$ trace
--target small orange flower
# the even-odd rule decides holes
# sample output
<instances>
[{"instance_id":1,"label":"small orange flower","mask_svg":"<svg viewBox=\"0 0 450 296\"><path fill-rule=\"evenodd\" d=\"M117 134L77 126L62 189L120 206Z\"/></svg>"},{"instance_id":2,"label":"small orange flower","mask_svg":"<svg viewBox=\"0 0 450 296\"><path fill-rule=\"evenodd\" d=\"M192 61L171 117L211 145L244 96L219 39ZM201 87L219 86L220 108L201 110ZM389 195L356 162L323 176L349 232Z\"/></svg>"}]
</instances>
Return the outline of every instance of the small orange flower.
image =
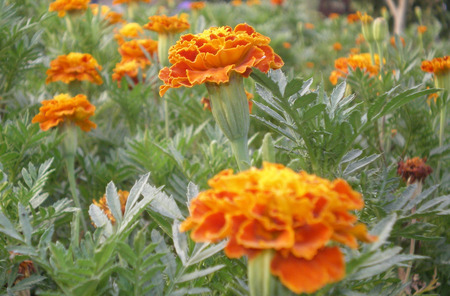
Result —
<instances>
[{"instance_id":1,"label":"small orange flower","mask_svg":"<svg viewBox=\"0 0 450 296\"><path fill-rule=\"evenodd\" d=\"M351 54L358 54L360 51L360 49L358 48L351 48L350 51Z\"/></svg>"},{"instance_id":2,"label":"small orange flower","mask_svg":"<svg viewBox=\"0 0 450 296\"><path fill-rule=\"evenodd\" d=\"M417 27L418 33L421 34L425 33L427 30L427 26L426 26L421 25Z\"/></svg>"},{"instance_id":3,"label":"small orange flower","mask_svg":"<svg viewBox=\"0 0 450 296\"><path fill-rule=\"evenodd\" d=\"M342 57L335 60L335 66L336 70L332 71L332 72L329 78L331 83L334 85L336 85L338 81L338 78L347 76L349 67L354 70L357 68L359 68L363 70L371 76L376 76L378 73L380 62L379 56L376 54L374 55L375 61L375 65L372 65L371 61L371 57L369 53L365 53L361 54L352 54L348 57Z\"/></svg>"},{"instance_id":4,"label":"small orange flower","mask_svg":"<svg viewBox=\"0 0 450 296\"><path fill-rule=\"evenodd\" d=\"M341 51L342 49L342 47L341 43L337 42L333 44L333 49L336 51Z\"/></svg>"},{"instance_id":5,"label":"small orange flower","mask_svg":"<svg viewBox=\"0 0 450 296\"><path fill-rule=\"evenodd\" d=\"M150 65L151 61L147 57L143 50L151 56L154 57L157 52L158 46L158 42L150 39L136 39L138 40L133 40L125 42L119 47L119 51L124 61L135 60L145 64Z\"/></svg>"},{"instance_id":6,"label":"small orange flower","mask_svg":"<svg viewBox=\"0 0 450 296\"><path fill-rule=\"evenodd\" d=\"M340 15L337 13L330 13L328 16L328 18L334 20L334 19L338 19Z\"/></svg>"},{"instance_id":7,"label":"small orange flower","mask_svg":"<svg viewBox=\"0 0 450 296\"><path fill-rule=\"evenodd\" d=\"M172 65L170 68L164 67L159 74L159 78L165 83L160 88L160 93L161 97L169 88L177 88L182 86L191 87L198 84L207 83L214 83L218 84L228 82L231 72L235 72L245 77L249 76L254 66L263 72L267 72L271 69L277 69L283 66L284 63L278 55L274 53L273 49L269 46L270 38L257 33L252 27L246 24L238 24L234 30L229 26L221 27L213 27L199 34L194 35L190 34L182 36L176 44L169 49L169 60Z\"/></svg>"},{"instance_id":8,"label":"small orange flower","mask_svg":"<svg viewBox=\"0 0 450 296\"><path fill-rule=\"evenodd\" d=\"M143 2L148 3L152 1L150 0L114 0L112 4L114 5L119 4L130 4L134 2L134 3L139 2Z\"/></svg>"},{"instance_id":9,"label":"small orange flower","mask_svg":"<svg viewBox=\"0 0 450 296\"><path fill-rule=\"evenodd\" d=\"M242 0L232 0L231 2L232 6L238 6L242 5Z\"/></svg>"},{"instance_id":10,"label":"small orange flower","mask_svg":"<svg viewBox=\"0 0 450 296\"><path fill-rule=\"evenodd\" d=\"M116 220L112 214L108 206L105 194L99 201L93 200L93 204L94 204L100 208L107 216L113 225L115 224ZM125 208L126 204L129 194L129 192L127 191L118 190L118 195L120 200L121 210L123 215L125 212Z\"/></svg>"},{"instance_id":11,"label":"small orange flower","mask_svg":"<svg viewBox=\"0 0 450 296\"><path fill-rule=\"evenodd\" d=\"M283 42L283 47L287 49L290 49L292 47L291 43L287 42Z\"/></svg>"},{"instance_id":12,"label":"small orange flower","mask_svg":"<svg viewBox=\"0 0 450 296\"><path fill-rule=\"evenodd\" d=\"M356 14L348 14L347 17L347 21L350 25L351 24L358 22L360 19L358 15Z\"/></svg>"},{"instance_id":13,"label":"small orange flower","mask_svg":"<svg viewBox=\"0 0 450 296\"><path fill-rule=\"evenodd\" d=\"M356 37L355 43L358 45L363 44L365 41L365 39L363 35L362 34L358 34L357 39Z\"/></svg>"},{"instance_id":14,"label":"small orange flower","mask_svg":"<svg viewBox=\"0 0 450 296\"><path fill-rule=\"evenodd\" d=\"M315 64L312 62L306 62L306 67L311 69L314 68Z\"/></svg>"},{"instance_id":15,"label":"small orange flower","mask_svg":"<svg viewBox=\"0 0 450 296\"><path fill-rule=\"evenodd\" d=\"M449 73L450 71L450 56L445 56L443 57L435 58L430 61L428 60L422 62L421 67L422 71L432 73L437 76L445 75Z\"/></svg>"},{"instance_id":16,"label":"small orange flower","mask_svg":"<svg viewBox=\"0 0 450 296\"><path fill-rule=\"evenodd\" d=\"M247 0L246 3L248 6L256 5L260 5L261 4L260 0Z\"/></svg>"},{"instance_id":17,"label":"small orange flower","mask_svg":"<svg viewBox=\"0 0 450 296\"><path fill-rule=\"evenodd\" d=\"M425 164L427 158L423 159L415 157L411 159L407 159L405 163L401 159L398 163L397 174L402 177L403 180L411 184L417 182L423 182L426 177L432 173L432 168Z\"/></svg>"},{"instance_id":18,"label":"small orange flower","mask_svg":"<svg viewBox=\"0 0 450 296\"><path fill-rule=\"evenodd\" d=\"M49 9L50 12L57 11L59 17L64 17L67 11L68 12L80 11L85 11L88 7L90 0L56 0L56 1L50 4Z\"/></svg>"},{"instance_id":19,"label":"small orange flower","mask_svg":"<svg viewBox=\"0 0 450 296\"><path fill-rule=\"evenodd\" d=\"M60 55L54 60L50 62L50 69L48 69L46 73L47 75L46 84L57 81L61 81L65 83L69 83L75 80L81 81L86 80L99 85L104 82L98 73L102 68L90 54L86 54L73 52L66 55Z\"/></svg>"},{"instance_id":20,"label":"small orange flower","mask_svg":"<svg viewBox=\"0 0 450 296\"><path fill-rule=\"evenodd\" d=\"M394 138L397 134L398 133L397 129L391 129L391 138Z\"/></svg>"},{"instance_id":21,"label":"small orange flower","mask_svg":"<svg viewBox=\"0 0 450 296\"><path fill-rule=\"evenodd\" d=\"M119 64L118 62L113 70L113 72L112 79L118 82L119 86L122 79L125 75L129 76L135 83L138 83L138 75L139 69L144 69L146 65L145 63L140 62L137 60L130 60L126 61L122 60ZM143 78L145 79L145 74L143 74Z\"/></svg>"},{"instance_id":22,"label":"small orange flower","mask_svg":"<svg viewBox=\"0 0 450 296\"><path fill-rule=\"evenodd\" d=\"M79 126L84 131L88 132L92 129L97 127L97 125L88 119L93 116L96 108L87 99L85 95L80 94L72 98L69 94L60 94L49 100L42 101L42 106L39 110L40 112L32 119L32 123L39 123L41 130L46 131L51 128L57 126L61 123L68 122L72 122Z\"/></svg>"},{"instance_id":23,"label":"small orange flower","mask_svg":"<svg viewBox=\"0 0 450 296\"><path fill-rule=\"evenodd\" d=\"M390 39L390 43L392 47L397 48L396 45L395 40L395 36L392 36ZM405 41L403 37L399 37L399 38L401 42L403 47L405 47L406 43L405 45Z\"/></svg>"},{"instance_id":24,"label":"small orange flower","mask_svg":"<svg viewBox=\"0 0 450 296\"><path fill-rule=\"evenodd\" d=\"M305 23L305 29L312 30L315 28L315 25L311 23Z\"/></svg>"},{"instance_id":25,"label":"small orange flower","mask_svg":"<svg viewBox=\"0 0 450 296\"><path fill-rule=\"evenodd\" d=\"M245 255L251 260L266 250L273 250L274 254L271 263L271 273L279 277L283 284L296 293L312 293L327 284L338 281L345 276L345 264L344 257L338 247L329 245L332 241L344 244L352 248L358 248L358 239L365 242L373 242L376 238L368 234L366 226L357 222L357 217L350 212L362 209L364 204L360 194L354 190L342 179L330 181L302 172L297 173L279 164L264 163L262 170L254 168L235 174L230 170L225 170L208 181L210 189L200 193L190 204L190 215L180 226L181 231L192 230L191 237L195 242L215 242L228 238L225 254L231 258L238 258Z\"/></svg>"},{"instance_id":26,"label":"small orange flower","mask_svg":"<svg viewBox=\"0 0 450 296\"><path fill-rule=\"evenodd\" d=\"M125 21L122 18L122 14L111 10L109 7L110 6L94 4L90 4L89 6L91 10L93 15L97 15L99 14L107 20L110 24L114 24Z\"/></svg>"},{"instance_id":27,"label":"small orange flower","mask_svg":"<svg viewBox=\"0 0 450 296\"><path fill-rule=\"evenodd\" d=\"M149 22L143 27L148 30L154 31L160 34L175 34L180 33L190 28L190 25L187 20L188 15L183 12L180 16L176 15L169 17L165 15L156 15L149 17Z\"/></svg>"},{"instance_id":28,"label":"small orange flower","mask_svg":"<svg viewBox=\"0 0 450 296\"><path fill-rule=\"evenodd\" d=\"M284 2L284 0L271 0L271 4L274 5L282 6Z\"/></svg>"},{"instance_id":29,"label":"small orange flower","mask_svg":"<svg viewBox=\"0 0 450 296\"><path fill-rule=\"evenodd\" d=\"M201 10L205 8L206 4L204 1L194 1L196 2L191 2L190 5L190 9L193 10Z\"/></svg>"}]
</instances>

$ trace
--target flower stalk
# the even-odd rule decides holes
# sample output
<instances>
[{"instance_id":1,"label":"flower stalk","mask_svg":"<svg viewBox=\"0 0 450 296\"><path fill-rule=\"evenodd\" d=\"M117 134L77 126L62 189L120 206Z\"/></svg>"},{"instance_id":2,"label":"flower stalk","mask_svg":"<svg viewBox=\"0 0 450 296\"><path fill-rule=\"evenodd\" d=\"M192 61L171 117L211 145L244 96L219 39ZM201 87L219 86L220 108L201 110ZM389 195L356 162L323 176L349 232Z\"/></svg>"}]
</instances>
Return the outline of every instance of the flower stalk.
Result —
<instances>
[{"instance_id":1,"label":"flower stalk","mask_svg":"<svg viewBox=\"0 0 450 296\"><path fill-rule=\"evenodd\" d=\"M248 280L249 286L250 296L270 296L274 295L274 290L276 282L275 277L271 274L270 269L271 262L273 258L273 251L269 250L265 250L259 255L254 258L249 259L247 267L248 267Z\"/></svg>"}]
</instances>

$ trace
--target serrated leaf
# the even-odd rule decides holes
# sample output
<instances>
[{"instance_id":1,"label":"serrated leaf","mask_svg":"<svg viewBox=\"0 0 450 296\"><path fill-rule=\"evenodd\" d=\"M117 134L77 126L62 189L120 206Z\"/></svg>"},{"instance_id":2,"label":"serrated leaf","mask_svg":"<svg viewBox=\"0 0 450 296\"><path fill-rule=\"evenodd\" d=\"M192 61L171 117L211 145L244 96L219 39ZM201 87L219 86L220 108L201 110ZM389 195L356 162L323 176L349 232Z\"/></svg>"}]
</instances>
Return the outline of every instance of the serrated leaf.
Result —
<instances>
[{"instance_id":1,"label":"serrated leaf","mask_svg":"<svg viewBox=\"0 0 450 296\"><path fill-rule=\"evenodd\" d=\"M223 250L226 245L229 241L223 241L219 243L212 246L208 244L206 244L200 245L199 249L193 252L187 263L188 266L193 265L198 263L206 259Z\"/></svg>"},{"instance_id":2,"label":"serrated leaf","mask_svg":"<svg viewBox=\"0 0 450 296\"><path fill-rule=\"evenodd\" d=\"M302 86L306 84L302 79L298 78L295 78L293 79L287 83L285 90L284 95L285 98L289 98L293 95L300 91L301 88L302 90ZM307 80L310 81L311 79Z\"/></svg>"},{"instance_id":3,"label":"serrated leaf","mask_svg":"<svg viewBox=\"0 0 450 296\"><path fill-rule=\"evenodd\" d=\"M397 217L398 216L394 213L389 216L388 216L381 220L378 224L374 226L371 232L372 234L377 236L378 237L377 241L371 244L369 248L370 251L373 251L377 249L381 246L386 242L395 223Z\"/></svg>"},{"instance_id":4,"label":"serrated leaf","mask_svg":"<svg viewBox=\"0 0 450 296\"><path fill-rule=\"evenodd\" d=\"M97 228L105 227L105 234L108 238L112 233L112 225L110 221L106 215L97 205L93 204L91 204L88 211L91 219Z\"/></svg>"},{"instance_id":5,"label":"serrated leaf","mask_svg":"<svg viewBox=\"0 0 450 296\"><path fill-rule=\"evenodd\" d=\"M355 159L361 155L362 154L362 150L356 149L352 150L351 150L345 154L342 158L340 162L340 164L343 164L351 161Z\"/></svg>"},{"instance_id":6,"label":"serrated leaf","mask_svg":"<svg viewBox=\"0 0 450 296\"><path fill-rule=\"evenodd\" d=\"M314 93L312 92L297 98L293 103L292 106L293 109L300 109L310 104L316 100L317 98L317 93Z\"/></svg>"},{"instance_id":7,"label":"serrated leaf","mask_svg":"<svg viewBox=\"0 0 450 296\"><path fill-rule=\"evenodd\" d=\"M271 70L268 72L268 76L276 83L278 84L278 87L282 95L284 94L287 83L287 80L285 75L280 68L276 70Z\"/></svg>"},{"instance_id":8,"label":"serrated leaf","mask_svg":"<svg viewBox=\"0 0 450 296\"><path fill-rule=\"evenodd\" d=\"M260 69L254 68L250 76L256 82L271 91L276 97L281 98L282 96L279 88L277 84L264 73L259 70Z\"/></svg>"},{"instance_id":9,"label":"serrated leaf","mask_svg":"<svg viewBox=\"0 0 450 296\"><path fill-rule=\"evenodd\" d=\"M147 182L150 175L150 173L147 173L140 178L131 189L126 203L125 210L125 215L126 217L128 211L132 208L137 201L144 187Z\"/></svg>"},{"instance_id":10,"label":"serrated leaf","mask_svg":"<svg viewBox=\"0 0 450 296\"><path fill-rule=\"evenodd\" d=\"M410 200L412 196L408 199L409 201L409 203L403 208L403 212L407 213L408 212L415 206L416 206L422 202L424 200L439 187L439 183L438 185L435 185L427 189L421 193L417 195L414 199Z\"/></svg>"},{"instance_id":11,"label":"serrated leaf","mask_svg":"<svg viewBox=\"0 0 450 296\"><path fill-rule=\"evenodd\" d=\"M272 123L273 122L268 121L265 119L261 117L251 114L251 117L256 119L273 130L274 131L286 137L292 141L295 142L295 138L291 135L289 131Z\"/></svg>"},{"instance_id":12,"label":"serrated leaf","mask_svg":"<svg viewBox=\"0 0 450 296\"><path fill-rule=\"evenodd\" d=\"M21 226L23 235L24 235L25 241L28 245L31 245L32 227L29 218L28 213L24 206L20 203L18 204L19 220Z\"/></svg>"},{"instance_id":13,"label":"serrated leaf","mask_svg":"<svg viewBox=\"0 0 450 296\"><path fill-rule=\"evenodd\" d=\"M380 157L380 155L378 154L373 154L373 155L363 158L362 159L355 162L349 164L346 168L343 173L344 176L348 176L353 173L363 168L374 161Z\"/></svg>"},{"instance_id":14,"label":"serrated leaf","mask_svg":"<svg viewBox=\"0 0 450 296\"><path fill-rule=\"evenodd\" d=\"M193 272L188 274L183 274L185 275L181 276L177 282L180 283L193 280L197 278L205 276L223 268L226 265L217 265L215 266L200 270L197 270Z\"/></svg>"},{"instance_id":15,"label":"serrated leaf","mask_svg":"<svg viewBox=\"0 0 450 296\"><path fill-rule=\"evenodd\" d=\"M187 194L186 192L187 200L187 205L189 206L192 199L198 196L199 192L199 189L197 185L191 182L190 181L187 187Z\"/></svg>"},{"instance_id":16,"label":"serrated leaf","mask_svg":"<svg viewBox=\"0 0 450 296\"><path fill-rule=\"evenodd\" d=\"M305 112L302 117L302 122L306 122L316 117L317 116L326 109L326 105L324 104L318 104L314 106L305 111Z\"/></svg>"},{"instance_id":17,"label":"serrated leaf","mask_svg":"<svg viewBox=\"0 0 450 296\"><path fill-rule=\"evenodd\" d=\"M189 249L188 247L186 234L179 231L180 223L178 220L175 220L172 227L173 240L176 253L181 260L184 266L186 266L187 260L187 253Z\"/></svg>"},{"instance_id":18,"label":"serrated leaf","mask_svg":"<svg viewBox=\"0 0 450 296\"><path fill-rule=\"evenodd\" d=\"M34 275L32 275L28 277L21 280L11 288L7 289L11 292L18 292L24 290L28 290L32 288L37 284L47 278L44 276Z\"/></svg>"},{"instance_id":19,"label":"serrated leaf","mask_svg":"<svg viewBox=\"0 0 450 296\"><path fill-rule=\"evenodd\" d=\"M269 107L266 106L262 104L257 102L258 101L254 101L253 104L266 113L272 117L276 119L281 122L283 122L285 121L283 117L282 117L275 111Z\"/></svg>"},{"instance_id":20,"label":"serrated leaf","mask_svg":"<svg viewBox=\"0 0 450 296\"><path fill-rule=\"evenodd\" d=\"M170 296L177 296L192 295L211 292L210 291L210 289L206 288L197 287L193 288L182 288L171 293Z\"/></svg>"},{"instance_id":21,"label":"serrated leaf","mask_svg":"<svg viewBox=\"0 0 450 296\"><path fill-rule=\"evenodd\" d=\"M117 189L113 182L109 182L106 188L106 199L109 210L110 209L111 213L116 220L117 223L120 223L122 220L122 212L121 207L120 198L118 194Z\"/></svg>"},{"instance_id":22,"label":"serrated leaf","mask_svg":"<svg viewBox=\"0 0 450 296\"><path fill-rule=\"evenodd\" d=\"M172 219L178 219L182 220L183 216L176 203L173 197L166 196L168 195L163 192L159 192L156 196L151 203L150 206L155 212L159 213L164 216L168 217Z\"/></svg>"},{"instance_id":23,"label":"serrated leaf","mask_svg":"<svg viewBox=\"0 0 450 296\"><path fill-rule=\"evenodd\" d=\"M23 242L23 239L15 229L8 218L1 212L0 213L0 232L1 232L15 239Z\"/></svg>"}]
</instances>

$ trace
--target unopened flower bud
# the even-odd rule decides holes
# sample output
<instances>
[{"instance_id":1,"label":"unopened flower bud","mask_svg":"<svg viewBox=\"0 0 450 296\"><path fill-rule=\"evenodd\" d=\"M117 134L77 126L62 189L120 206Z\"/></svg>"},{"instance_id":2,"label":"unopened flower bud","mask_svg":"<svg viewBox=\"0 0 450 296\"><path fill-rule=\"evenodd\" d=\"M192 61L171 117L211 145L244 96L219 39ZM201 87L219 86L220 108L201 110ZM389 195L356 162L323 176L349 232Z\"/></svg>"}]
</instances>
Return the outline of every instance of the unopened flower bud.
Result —
<instances>
[{"instance_id":1,"label":"unopened flower bud","mask_svg":"<svg viewBox=\"0 0 450 296\"><path fill-rule=\"evenodd\" d=\"M376 42L384 41L388 35L389 34L388 25L385 19L381 17L379 17L375 19L372 26L373 30L373 37Z\"/></svg>"},{"instance_id":2,"label":"unopened flower bud","mask_svg":"<svg viewBox=\"0 0 450 296\"><path fill-rule=\"evenodd\" d=\"M422 11L420 7L418 6L416 6L414 10L415 14L419 21L422 19Z\"/></svg>"}]
</instances>

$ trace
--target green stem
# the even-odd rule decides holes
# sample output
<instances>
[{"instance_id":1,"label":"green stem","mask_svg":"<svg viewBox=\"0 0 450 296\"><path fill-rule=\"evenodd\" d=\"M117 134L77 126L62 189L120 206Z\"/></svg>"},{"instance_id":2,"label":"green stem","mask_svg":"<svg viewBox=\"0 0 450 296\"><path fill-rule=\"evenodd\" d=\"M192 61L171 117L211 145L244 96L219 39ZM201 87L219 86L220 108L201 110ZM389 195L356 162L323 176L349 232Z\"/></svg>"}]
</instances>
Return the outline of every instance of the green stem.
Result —
<instances>
[{"instance_id":1,"label":"green stem","mask_svg":"<svg viewBox=\"0 0 450 296\"><path fill-rule=\"evenodd\" d=\"M169 126L170 122L169 113L168 101L166 97L164 100L164 105L165 123L165 134L167 141L170 137Z\"/></svg>"},{"instance_id":2,"label":"green stem","mask_svg":"<svg viewBox=\"0 0 450 296\"><path fill-rule=\"evenodd\" d=\"M244 138L242 138L231 141L232 150L238 165L239 171L243 171L249 169L251 166L251 162L249 157L247 139L245 136Z\"/></svg>"},{"instance_id":3,"label":"green stem","mask_svg":"<svg viewBox=\"0 0 450 296\"><path fill-rule=\"evenodd\" d=\"M373 44L370 42L368 42L369 46L369 50L371 58L371 64L374 65L375 65L375 60L374 55Z\"/></svg>"},{"instance_id":4,"label":"green stem","mask_svg":"<svg viewBox=\"0 0 450 296\"><path fill-rule=\"evenodd\" d=\"M270 268L271 261L273 257L272 251L268 250L263 252L255 258L249 260L248 265L248 280L249 284L250 296L272 296L274 291L275 283L275 278L271 275Z\"/></svg>"},{"instance_id":5,"label":"green stem","mask_svg":"<svg viewBox=\"0 0 450 296\"><path fill-rule=\"evenodd\" d=\"M82 209L80 201L76 191L76 184L74 166L75 159L74 155L66 155L65 158L66 166L68 175L70 190L75 204L82 212ZM81 213L81 219L84 231L87 232L87 225L83 213Z\"/></svg>"}]
</instances>

